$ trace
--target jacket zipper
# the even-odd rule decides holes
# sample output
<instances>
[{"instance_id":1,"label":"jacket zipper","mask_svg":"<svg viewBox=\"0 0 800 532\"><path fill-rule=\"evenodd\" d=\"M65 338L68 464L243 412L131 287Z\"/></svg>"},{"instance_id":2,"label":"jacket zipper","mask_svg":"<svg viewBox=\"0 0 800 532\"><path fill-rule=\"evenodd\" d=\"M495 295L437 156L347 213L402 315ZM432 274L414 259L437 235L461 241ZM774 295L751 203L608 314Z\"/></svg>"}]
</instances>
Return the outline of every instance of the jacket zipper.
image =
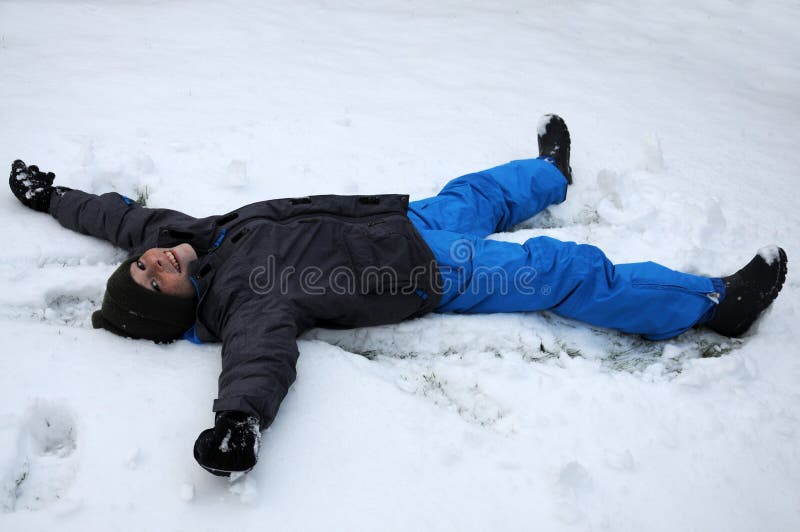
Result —
<instances>
[{"instance_id":1,"label":"jacket zipper","mask_svg":"<svg viewBox=\"0 0 800 532\"><path fill-rule=\"evenodd\" d=\"M245 220L241 220L227 228L231 235L237 228L251 223L257 220L266 220L275 224L284 225L295 222L322 218L340 221L352 221L350 222L361 221L366 222L366 226L374 226L384 222L381 218L389 216L405 216L399 213L383 213L366 216L351 216L328 214L327 213L321 214L308 213L296 215L282 220L277 220L263 216L259 216L251 217Z\"/></svg>"}]
</instances>

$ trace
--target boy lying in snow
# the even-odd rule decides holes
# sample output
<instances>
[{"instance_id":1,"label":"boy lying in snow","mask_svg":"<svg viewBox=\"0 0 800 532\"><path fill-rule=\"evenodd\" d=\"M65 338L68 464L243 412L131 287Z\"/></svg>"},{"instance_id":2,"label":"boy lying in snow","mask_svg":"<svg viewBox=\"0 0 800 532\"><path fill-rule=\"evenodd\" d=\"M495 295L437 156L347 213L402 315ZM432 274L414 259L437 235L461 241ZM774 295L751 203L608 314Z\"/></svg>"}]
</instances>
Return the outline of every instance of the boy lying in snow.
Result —
<instances>
[{"instance_id":1,"label":"boy lying in snow","mask_svg":"<svg viewBox=\"0 0 800 532\"><path fill-rule=\"evenodd\" d=\"M96 195L53 185L54 176L15 160L8 183L22 204L53 216L67 228L104 239L132 253L109 279L101 309L92 314L92 324L119 335L165 342L183 338L196 342L222 341L222 365L214 428L203 431L195 442L194 455L201 466L218 476L250 470L256 463L261 431L269 426L296 375L297 336L312 327L359 327L393 323L431 313L482 313L549 310L559 315L657 340L676 336L693 327L707 327L725 336L742 336L777 296L787 275L787 255L778 247L764 248L740 271L725 278L709 278L678 272L651 262L613 265L597 247L536 236L521 244L484 239L489 234L506 231L554 203L562 202L572 181L569 134L563 119L547 114L539 125L539 158L516 161L451 180L437 196L408 204L408 196L319 196L265 201L247 205L227 214L196 218L173 210L144 208L116 192Z\"/></svg>"}]
</instances>

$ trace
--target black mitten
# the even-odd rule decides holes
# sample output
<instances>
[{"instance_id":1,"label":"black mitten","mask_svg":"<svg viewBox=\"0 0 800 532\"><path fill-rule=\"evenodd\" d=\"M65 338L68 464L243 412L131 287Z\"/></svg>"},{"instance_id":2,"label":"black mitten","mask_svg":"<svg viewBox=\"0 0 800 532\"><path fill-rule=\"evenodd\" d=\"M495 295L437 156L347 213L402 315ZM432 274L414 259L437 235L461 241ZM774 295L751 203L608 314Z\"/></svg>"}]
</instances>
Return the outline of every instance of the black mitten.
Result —
<instances>
[{"instance_id":1,"label":"black mitten","mask_svg":"<svg viewBox=\"0 0 800 532\"><path fill-rule=\"evenodd\" d=\"M48 212L52 193L62 194L70 189L66 187L52 187L55 176L52 172L43 173L34 164L29 167L21 160L16 160L12 165L9 181L11 190L18 200L28 207L40 212Z\"/></svg>"},{"instance_id":2,"label":"black mitten","mask_svg":"<svg viewBox=\"0 0 800 532\"><path fill-rule=\"evenodd\" d=\"M196 440L194 448L194 456L197 462L205 469L213 474L220 476L228 476L232 473L242 473L250 471L256 464L261 435L259 422L257 418L241 412L231 411L217 413L214 428L203 431Z\"/></svg>"}]
</instances>

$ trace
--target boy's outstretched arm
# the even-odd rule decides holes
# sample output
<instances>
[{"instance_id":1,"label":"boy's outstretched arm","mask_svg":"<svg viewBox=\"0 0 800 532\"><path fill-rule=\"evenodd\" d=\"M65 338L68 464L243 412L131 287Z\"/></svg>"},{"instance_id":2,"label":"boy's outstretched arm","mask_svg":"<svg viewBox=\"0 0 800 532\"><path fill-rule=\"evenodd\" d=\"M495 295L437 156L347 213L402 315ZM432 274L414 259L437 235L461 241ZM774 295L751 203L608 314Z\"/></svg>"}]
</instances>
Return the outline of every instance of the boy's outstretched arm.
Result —
<instances>
[{"instance_id":1,"label":"boy's outstretched arm","mask_svg":"<svg viewBox=\"0 0 800 532\"><path fill-rule=\"evenodd\" d=\"M60 224L69 229L102 239L130 251L137 248L149 240L155 241L156 233L161 226L196 220L189 215L173 210L144 208L132 200L116 193L96 195L62 186L53 186L55 175L51 172L41 172L35 165L27 166L23 161L17 160L12 165L9 181L11 190L20 202L36 211L48 213L58 220Z\"/></svg>"},{"instance_id":2,"label":"boy's outstretched arm","mask_svg":"<svg viewBox=\"0 0 800 532\"><path fill-rule=\"evenodd\" d=\"M275 298L243 298L233 304L223 326L222 371L219 378L219 394L213 409L216 413L215 427L202 432L195 443L194 456L200 465L214 474L225 476L235 473L248 471L256 464L261 430L265 430L273 421L281 404L296 376L296 365L299 353L295 337L301 329L296 322L291 306Z\"/></svg>"}]
</instances>

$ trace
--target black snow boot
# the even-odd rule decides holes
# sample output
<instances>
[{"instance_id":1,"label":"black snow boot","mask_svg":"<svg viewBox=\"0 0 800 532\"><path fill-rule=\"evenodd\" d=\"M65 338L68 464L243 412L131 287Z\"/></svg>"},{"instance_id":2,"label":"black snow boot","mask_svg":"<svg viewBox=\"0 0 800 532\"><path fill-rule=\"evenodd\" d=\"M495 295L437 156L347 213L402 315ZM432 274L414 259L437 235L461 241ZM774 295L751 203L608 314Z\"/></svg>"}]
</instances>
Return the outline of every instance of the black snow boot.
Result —
<instances>
[{"instance_id":1,"label":"black snow boot","mask_svg":"<svg viewBox=\"0 0 800 532\"><path fill-rule=\"evenodd\" d=\"M560 116L553 114L546 114L540 120L538 126L538 144L540 157L550 157L555 161L555 165L567 180L568 184L572 185L572 172L570 164L570 135L566 124Z\"/></svg>"},{"instance_id":2,"label":"black snow boot","mask_svg":"<svg viewBox=\"0 0 800 532\"><path fill-rule=\"evenodd\" d=\"M757 255L744 267L733 275L723 278L726 290L726 297L718 304L713 318L705 325L720 334L730 337L738 337L744 334L759 316L778 296L786 277L788 260L785 251L778 247L768 247L760 249Z\"/></svg>"}]
</instances>

